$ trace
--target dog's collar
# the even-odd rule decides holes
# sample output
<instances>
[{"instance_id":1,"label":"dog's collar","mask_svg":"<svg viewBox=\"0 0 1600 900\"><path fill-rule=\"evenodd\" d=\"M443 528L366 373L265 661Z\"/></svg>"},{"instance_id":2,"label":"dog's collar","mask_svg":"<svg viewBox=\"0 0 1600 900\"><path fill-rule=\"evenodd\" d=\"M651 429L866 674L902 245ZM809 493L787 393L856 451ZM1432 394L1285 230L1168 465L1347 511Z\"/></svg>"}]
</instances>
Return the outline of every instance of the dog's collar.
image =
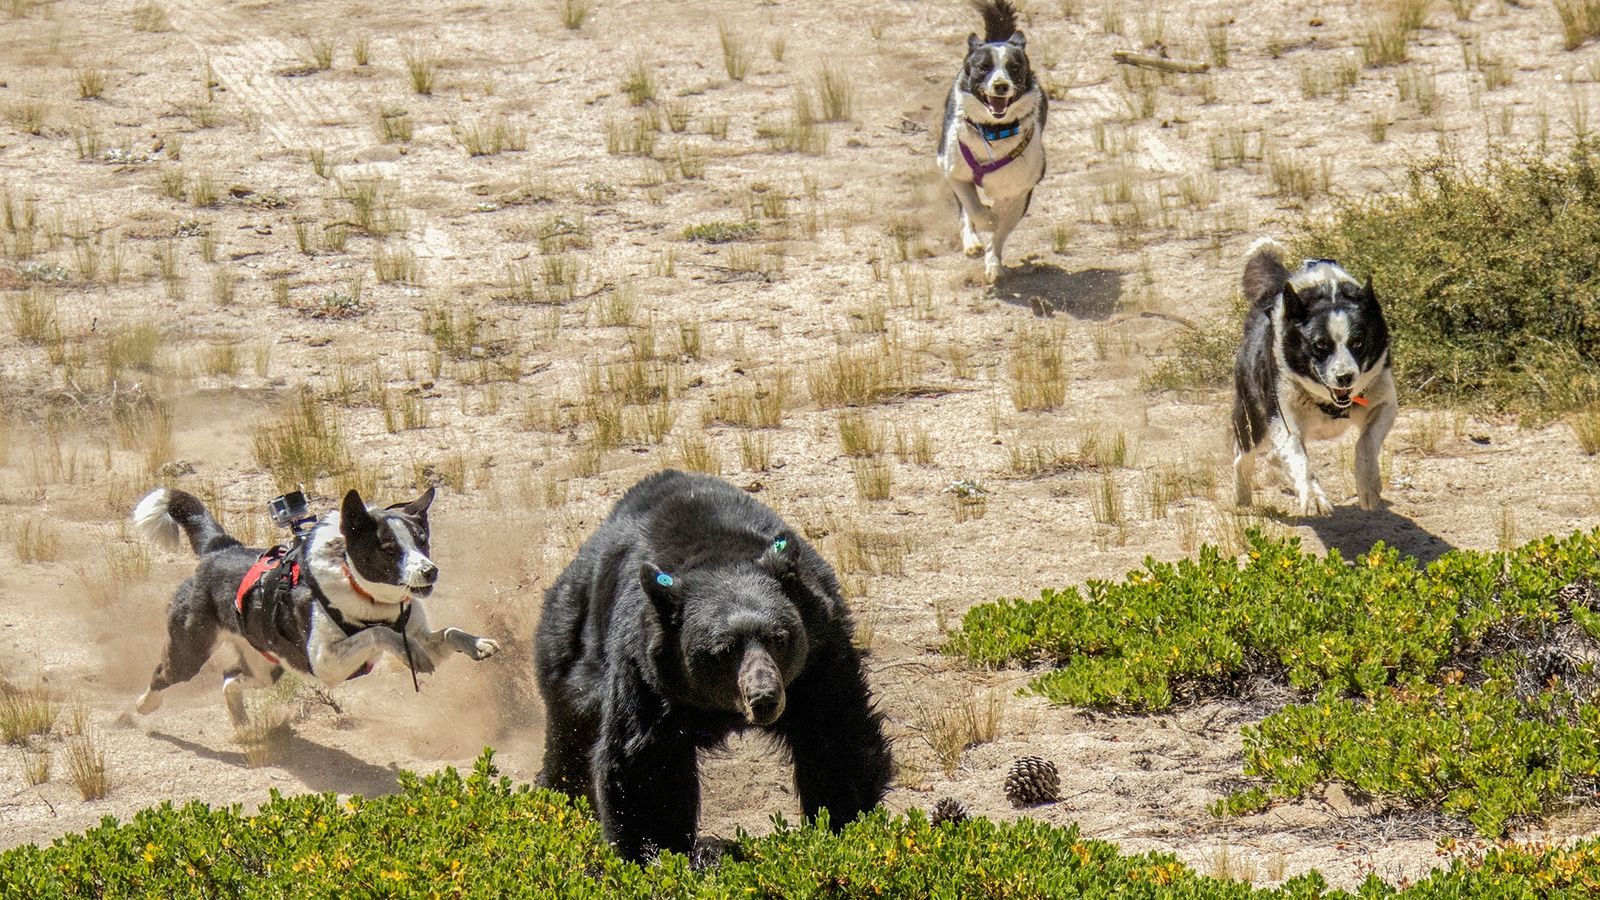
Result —
<instances>
[{"instance_id":1,"label":"dog's collar","mask_svg":"<svg viewBox=\"0 0 1600 900\"><path fill-rule=\"evenodd\" d=\"M979 134L985 142L992 142L1016 136L1023 130L1020 121L1015 121L1003 123L981 123L968 118L965 121L967 125Z\"/></svg>"},{"instance_id":2,"label":"dog's collar","mask_svg":"<svg viewBox=\"0 0 1600 900\"><path fill-rule=\"evenodd\" d=\"M341 560L340 566L342 574L344 575L351 590L367 602L379 605L388 605L383 601L379 601L359 584L347 561ZM407 607L411 600L411 596L408 591L396 604Z\"/></svg>"},{"instance_id":3,"label":"dog's collar","mask_svg":"<svg viewBox=\"0 0 1600 900\"><path fill-rule=\"evenodd\" d=\"M1316 405L1318 409L1330 418L1339 419L1348 417L1352 406L1368 407L1370 403L1364 396L1353 394L1350 398L1350 404L1342 407L1333 402L1323 401L1317 401Z\"/></svg>"},{"instance_id":4,"label":"dog's collar","mask_svg":"<svg viewBox=\"0 0 1600 900\"><path fill-rule=\"evenodd\" d=\"M985 163L978 160L966 143L958 139L957 144L965 161L971 170L974 185L982 189L984 177L1003 168L1020 157L1030 144L1034 131L1030 128L1023 132L1022 137L1012 149L1001 158Z\"/></svg>"}]
</instances>

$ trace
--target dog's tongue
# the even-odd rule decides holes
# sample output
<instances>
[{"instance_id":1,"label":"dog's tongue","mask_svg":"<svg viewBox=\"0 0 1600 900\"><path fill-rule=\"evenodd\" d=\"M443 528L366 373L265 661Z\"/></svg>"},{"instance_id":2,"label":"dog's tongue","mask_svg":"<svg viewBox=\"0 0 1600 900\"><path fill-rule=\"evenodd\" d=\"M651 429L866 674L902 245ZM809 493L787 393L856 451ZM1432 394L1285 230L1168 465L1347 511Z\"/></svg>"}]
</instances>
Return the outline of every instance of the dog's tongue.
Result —
<instances>
[{"instance_id":1,"label":"dog's tongue","mask_svg":"<svg viewBox=\"0 0 1600 900\"><path fill-rule=\"evenodd\" d=\"M1335 402L1342 406L1347 405L1351 402L1351 389L1337 389L1329 388Z\"/></svg>"},{"instance_id":2,"label":"dog's tongue","mask_svg":"<svg viewBox=\"0 0 1600 900\"><path fill-rule=\"evenodd\" d=\"M989 110L994 116L998 117L1004 114L1008 108L1010 103L1009 98L997 97L986 97L986 104Z\"/></svg>"}]
</instances>

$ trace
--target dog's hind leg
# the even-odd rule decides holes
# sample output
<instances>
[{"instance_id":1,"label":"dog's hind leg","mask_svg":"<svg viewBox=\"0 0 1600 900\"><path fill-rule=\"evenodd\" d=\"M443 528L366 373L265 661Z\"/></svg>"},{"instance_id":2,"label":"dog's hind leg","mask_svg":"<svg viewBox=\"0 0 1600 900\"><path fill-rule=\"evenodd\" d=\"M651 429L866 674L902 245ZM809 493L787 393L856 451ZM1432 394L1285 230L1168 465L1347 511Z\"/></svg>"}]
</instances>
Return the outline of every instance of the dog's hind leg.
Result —
<instances>
[{"instance_id":1,"label":"dog's hind leg","mask_svg":"<svg viewBox=\"0 0 1600 900\"><path fill-rule=\"evenodd\" d=\"M269 662L252 648L241 646L236 648L239 655L238 663L224 671L223 689L224 699L231 719L235 727L242 729L249 723L244 700L246 688L266 688L276 683L283 673L282 667Z\"/></svg>"},{"instance_id":2,"label":"dog's hind leg","mask_svg":"<svg viewBox=\"0 0 1600 900\"><path fill-rule=\"evenodd\" d=\"M195 597L191 587L186 583L175 598L169 613L168 628L168 641L147 689L135 703L139 714L151 714L160 707L162 700L161 694L166 688L192 679L201 669L212 653L216 643L218 627L215 617L207 609L189 610L190 599Z\"/></svg>"},{"instance_id":3,"label":"dog's hind leg","mask_svg":"<svg viewBox=\"0 0 1600 900\"><path fill-rule=\"evenodd\" d=\"M987 280L991 283L997 282L1003 271L1003 246L1010 233L1020 221L1029 202L1026 197L996 204L993 211L994 229L985 260L985 273Z\"/></svg>"}]
</instances>

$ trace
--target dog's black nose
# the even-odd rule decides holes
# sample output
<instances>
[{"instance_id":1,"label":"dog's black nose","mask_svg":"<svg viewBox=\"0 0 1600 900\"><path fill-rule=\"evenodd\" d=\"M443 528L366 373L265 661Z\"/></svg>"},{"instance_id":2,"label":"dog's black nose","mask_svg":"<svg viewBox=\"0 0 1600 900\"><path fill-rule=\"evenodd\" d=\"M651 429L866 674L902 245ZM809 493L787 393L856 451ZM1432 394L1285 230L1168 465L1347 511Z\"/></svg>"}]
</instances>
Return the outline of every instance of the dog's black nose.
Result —
<instances>
[{"instance_id":1,"label":"dog's black nose","mask_svg":"<svg viewBox=\"0 0 1600 900\"><path fill-rule=\"evenodd\" d=\"M421 570L421 575L426 582L431 584L436 581L439 572L438 567L430 563L424 565Z\"/></svg>"},{"instance_id":2,"label":"dog's black nose","mask_svg":"<svg viewBox=\"0 0 1600 900\"><path fill-rule=\"evenodd\" d=\"M1013 90L1013 86L1008 82L997 82L992 85L992 92L997 96L1009 96Z\"/></svg>"},{"instance_id":3,"label":"dog's black nose","mask_svg":"<svg viewBox=\"0 0 1600 900\"><path fill-rule=\"evenodd\" d=\"M1355 373L1343 373L1338 375L1334 378L1337 387L1342 388L1346 388L1351 386L1355 379Z\"/></svg>"}]
</instances>

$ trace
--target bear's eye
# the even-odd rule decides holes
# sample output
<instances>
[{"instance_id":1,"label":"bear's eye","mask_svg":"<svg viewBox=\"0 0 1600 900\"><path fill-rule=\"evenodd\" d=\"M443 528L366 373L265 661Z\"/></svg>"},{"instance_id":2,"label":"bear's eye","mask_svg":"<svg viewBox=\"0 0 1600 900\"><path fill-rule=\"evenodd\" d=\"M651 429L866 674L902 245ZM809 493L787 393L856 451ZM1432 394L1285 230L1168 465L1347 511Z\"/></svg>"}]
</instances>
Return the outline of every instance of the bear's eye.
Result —
<instances>
[{"instance_id":1,"label":"bear's eye","mask_svg":"<svg viewBox=\"0 0 1600 900\"><path fill-rule=\"evenodd\" d=\"M789 632L785 630L779 630L774 632L769 636L769 640L772 645L779 647L785 646L788 642L790 638Z\"/></svg>"}]
</instances>

